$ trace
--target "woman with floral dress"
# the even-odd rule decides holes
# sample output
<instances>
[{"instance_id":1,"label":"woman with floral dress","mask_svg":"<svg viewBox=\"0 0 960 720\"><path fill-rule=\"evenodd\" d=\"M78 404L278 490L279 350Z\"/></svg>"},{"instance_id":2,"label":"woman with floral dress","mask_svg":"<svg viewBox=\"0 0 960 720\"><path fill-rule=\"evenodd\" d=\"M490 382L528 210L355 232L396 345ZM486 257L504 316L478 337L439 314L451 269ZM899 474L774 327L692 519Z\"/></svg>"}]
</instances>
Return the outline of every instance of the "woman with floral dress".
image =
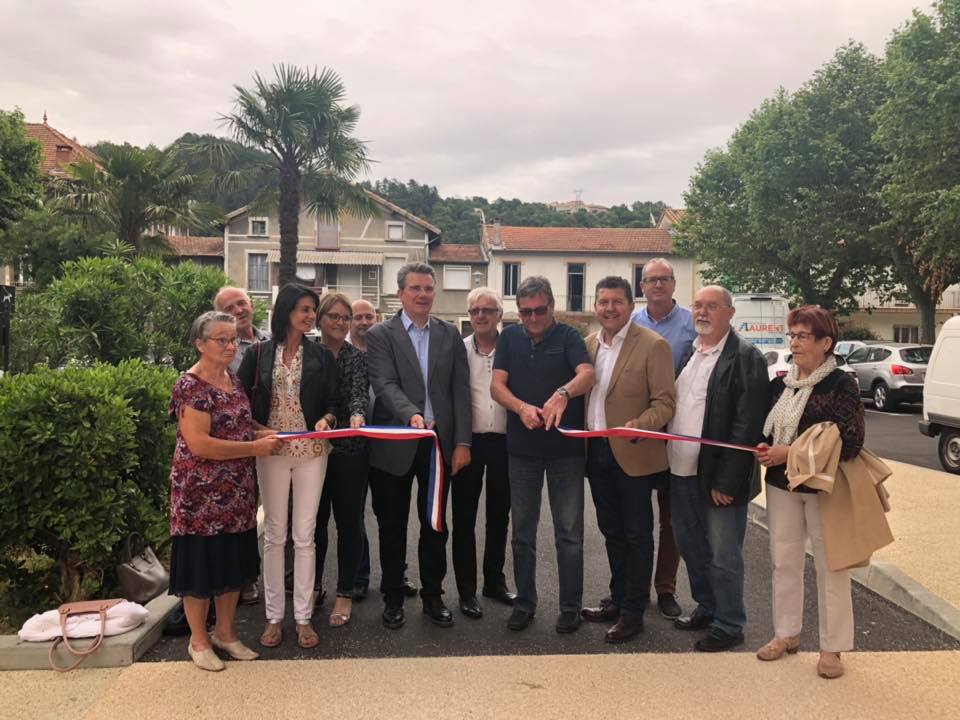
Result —
<instances>
[{"instance_id":1,"label":"woman with floral dress","mask_svg":"<svg viewBox=\"0 0 960 720\"><path fill-rule=\"evenodd\" d=\"M168 412L178 423L175 451L171 467L171 537L170 594L182 597L186 616L191 632L187 652L199 668L216 672L226 667L212 648L223 650L236 660L256 660L257 654L238 641L234 626L234 616L241 588L259 576L256 524L256 488L253 456L264 456L279 448L282 442L272 431L255 431L247 395L228 367L238 348L234 317L220 312L206 312L195 320L189 335L199 354L199 361L178 379L173 389ZM211 597L215 602L217 623L212 634L207 633L206 620Z\"/></svg>"}]
</instances>

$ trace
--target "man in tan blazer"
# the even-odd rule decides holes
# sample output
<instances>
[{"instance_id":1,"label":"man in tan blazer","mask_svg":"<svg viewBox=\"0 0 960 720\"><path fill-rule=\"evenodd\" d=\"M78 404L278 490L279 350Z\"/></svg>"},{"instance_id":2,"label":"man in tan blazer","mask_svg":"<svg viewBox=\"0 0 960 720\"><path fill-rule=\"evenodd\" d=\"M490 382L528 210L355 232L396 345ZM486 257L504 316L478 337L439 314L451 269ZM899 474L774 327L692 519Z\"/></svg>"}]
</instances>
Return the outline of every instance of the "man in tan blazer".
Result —
<instances>
[{"instance_id":1,"label":"man in tan blazer","mask_svg":"<svg viewBox=\"0 0 960 720\"><path fill-rule=\"evenodd\" d=\"M616 622L605 635L606 642L619 643L628 640L643 631L643 613L649 602L654 546L651 494L656 480L668 467L664 440L589 439L586 470L596 510L598 525L604 537L611 571L610 600L595 608L586 608L581 612L587 620ZM626 279L611 276L598 281L595 293L595 313L603 329L587 338L587 349L595 367L596 383L587 396L586 429L596 430L622 426L651 430L662 430L673 416L675 404L673 358L670 344L656 333L629 321L634 306L631 286Z\"/></svg>"}]
</instances>

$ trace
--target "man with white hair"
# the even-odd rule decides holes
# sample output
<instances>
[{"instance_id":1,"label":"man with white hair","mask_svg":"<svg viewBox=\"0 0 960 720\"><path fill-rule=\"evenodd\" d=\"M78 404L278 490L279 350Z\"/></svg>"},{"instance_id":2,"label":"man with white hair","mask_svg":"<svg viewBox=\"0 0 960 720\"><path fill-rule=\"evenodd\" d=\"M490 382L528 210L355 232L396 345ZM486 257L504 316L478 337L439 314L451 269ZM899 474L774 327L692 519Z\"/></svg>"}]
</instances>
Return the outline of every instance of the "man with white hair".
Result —
<instances>
[{"instance_id":1,"label":"man with white hair","mask_svg":"<svg viewBox=\"0 0 960 720\"><path fill-rule=\"evenodd\" d=\"M690 442L669 442L668 446L671 504L676 541L687 568L692 595L698 605L690 616L674 620L677 629L710 631L694 645L698 651L717 652L742 644L746 615L743 598L744 566L742 549L749 501L759 493L759 468L753 453ZM717 285L702 288L696 295L693 307L694 326L698 336L683 359L676 383L676 411L668 426L669 432L755 447L763 438L762 429L769 406L769 383L765 359L754 345L741 339L730 325L735 313L731 293Z\"/></svg>"},{"instance_id":2,"label":"man with white hair","mask_svg":"<svg viewBox=\"0 0 960 720\"><path fill-rule=\"evenodd\" d=\"M506 443L506 410L492 399L490 389L503 304L495 291L488 287L476 287L467 296L467 308L473 333L464 339L469 367L472 407L472 444L471 463L452 480L452 528L453 562L460 599L459 608L465 616L476 619L482 617L482 609L477 599L476 517L485 473L486 477L486 521L483 566L483 595L512 606L515 595L508 590L503 572L510 507L510 492Z\"/></svg>"}]
</instances>

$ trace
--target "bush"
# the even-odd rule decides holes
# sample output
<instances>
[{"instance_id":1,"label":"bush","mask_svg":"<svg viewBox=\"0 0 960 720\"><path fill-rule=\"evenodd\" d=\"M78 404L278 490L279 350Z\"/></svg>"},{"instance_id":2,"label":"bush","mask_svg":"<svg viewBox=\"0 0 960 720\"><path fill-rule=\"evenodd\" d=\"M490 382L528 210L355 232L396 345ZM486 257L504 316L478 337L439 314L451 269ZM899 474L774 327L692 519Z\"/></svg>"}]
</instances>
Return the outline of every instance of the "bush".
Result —
<instances>
[{"instance_id":1,"label":"bush","mask_svg":"<svg viewBox=\"0 0 960 720\"><path fill-rule=\"evenodd\" d=\"M849 326L841 329L839 340L859 340L863 341L870 340L879 340L882 338L869 328L857 326Z\"/></svg>"},{"instance_id":2,"label":"bush","mask_svg":"<svg viewBox=\"0 0 960 720\"><path fill-rule=\"evenodd\" d=\"M227 283L227 278L220 270L186 262L171 266L149 259L136 259L132 263L119 258L82 258L64 264L64 274L46 289L26 294L14 314L11 330L11 367L14 372L29 372L37 363L52 367L101 361L112 363L134 358L171 365L183 371L195 362L195 352L188 342L189 326L199 314L212 308L212 300L218 288Z\"/></svg>"},{"instance_id":3,"label":"bush","mask_svg":"<svg viewBox=\"0 0 960 720\"><path fill-rule=\"evenodd\" d=\"M110 577L129 533L136 531L155 541L166 535L169 465L172 454L175 429L165 415L176 372L169 368L150 367L134 360L115 367L99 364L89 368L46 369L0 378L0 585L6 586L6 612L16 624L32 612L111 590Z\"/></svg>"}]
</instances>

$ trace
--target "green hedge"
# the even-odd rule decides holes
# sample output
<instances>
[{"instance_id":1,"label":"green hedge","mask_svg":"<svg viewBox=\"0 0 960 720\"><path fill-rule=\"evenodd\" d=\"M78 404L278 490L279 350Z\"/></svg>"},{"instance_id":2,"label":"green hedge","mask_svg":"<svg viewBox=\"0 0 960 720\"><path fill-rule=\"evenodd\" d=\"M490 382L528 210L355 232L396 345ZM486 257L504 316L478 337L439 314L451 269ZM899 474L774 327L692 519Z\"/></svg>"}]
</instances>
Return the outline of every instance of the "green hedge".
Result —
<instances>
[{"instance_id":1,"label":"green hedge","mask_svg":"<svg viewBox=\"0 0 960 720\"><path fill-rule=\"evenodd\" d=\"M169 491L168 476L176 429L165 413L177 371L136 361L123 361L116 366L103 364L54 370L40 368L31 373L0 378L0 581L5 599L0 611L16 624L33 612L56 606L60 602L112 591L113 571L128 533L138 531L154 543L167 535Z\"/></svg>"}]
</instances>

